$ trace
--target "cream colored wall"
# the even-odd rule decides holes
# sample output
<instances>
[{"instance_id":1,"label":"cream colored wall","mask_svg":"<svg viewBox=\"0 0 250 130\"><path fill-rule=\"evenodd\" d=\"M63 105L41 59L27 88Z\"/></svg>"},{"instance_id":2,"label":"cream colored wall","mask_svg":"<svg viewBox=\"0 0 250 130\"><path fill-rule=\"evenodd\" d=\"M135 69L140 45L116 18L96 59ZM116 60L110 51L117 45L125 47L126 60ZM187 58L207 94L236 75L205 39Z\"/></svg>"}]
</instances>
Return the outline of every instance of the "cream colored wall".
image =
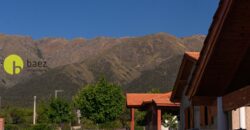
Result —
<instances>
[{"instance_id":1,"label":"cream colored wall","mask_svg":"<svg viewBox=\"0 0 250 130\"><path fill-rule=\"evenodd\" d=\"M239 129L239 109L235 109L237 110L233 110L232 113L232 129ZM246 115L246 129L249 130L250 130L250 107L245 107Z\"/></svg>"},{"instance_id":2,"label":"cream colored wall","mask_svg":"<svg viewBox=\"0 0 250 130\"><path fill-rule=\"evenodd\" d=\"M246 122L247 130L250 130L250 107L246 107Z\"/></svg>"},{"instance_id":3,"label":"cream colored wall","mask_svg":"<svg viewBox=\"0 0 250 130\"><path fill-rule=\"evenodd\" d=\"M233 110L232 113L232 129L236 129L239 128L239 109L235 109L237 110Z\"/></svg>"}]
</instances>

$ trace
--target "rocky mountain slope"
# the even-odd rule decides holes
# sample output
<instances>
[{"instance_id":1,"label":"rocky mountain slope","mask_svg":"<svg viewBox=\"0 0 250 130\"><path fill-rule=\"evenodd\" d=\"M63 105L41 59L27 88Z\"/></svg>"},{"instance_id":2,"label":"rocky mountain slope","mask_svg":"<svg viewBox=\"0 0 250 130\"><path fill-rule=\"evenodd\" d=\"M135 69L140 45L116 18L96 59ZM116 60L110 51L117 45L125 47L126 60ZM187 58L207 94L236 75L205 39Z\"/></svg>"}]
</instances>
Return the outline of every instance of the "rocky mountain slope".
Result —
<instances>
[{"instance_id":1,"label":"rocky mountain slope","mask_svg":"<svg viewBox=\"0 0 250 130\"><path fill-rule=\"evenodd\" d=\"M39 40L33 40L29 37L17 36L0 35L0 57L3 58L10 54L19 54L24 60L37 61L47 61L47 67L42 71L29 69L25 68L20 75L11 76L4 73L2 65L0 71L0 95L5 103L15 103L28 104L32 102L32 97L35 95L41 99L53 96L54 90L59 89L64 90L63 95L68 98L71 98L79 88L87 84L97 81L100 76L104 76L110 81L120 84L125 91L130 92L145 92L153 88L158 88L162 91L171 90L178 71L183 54L186 51L200 51L205 36L200 35L196 35L188 37L178 38L166 33L158 33L139 37L113 38L103 37L99 37L92 39L87 39L81 38L70 40L59 38L46 38Z\"/></svg>"}]
</instances>

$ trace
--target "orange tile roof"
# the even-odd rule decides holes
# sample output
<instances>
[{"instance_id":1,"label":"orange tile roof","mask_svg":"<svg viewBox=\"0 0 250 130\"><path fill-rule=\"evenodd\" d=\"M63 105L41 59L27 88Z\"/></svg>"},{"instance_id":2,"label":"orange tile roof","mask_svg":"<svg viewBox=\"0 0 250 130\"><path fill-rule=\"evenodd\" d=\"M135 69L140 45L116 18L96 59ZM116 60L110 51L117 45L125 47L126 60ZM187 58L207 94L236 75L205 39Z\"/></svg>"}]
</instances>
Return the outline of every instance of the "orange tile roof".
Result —
<instances>
[{"instance_id":1,"label":"orange tile roof","mask_svg":"<svg viewBox=\"0 0 250 130\"><path fill-rule=\"evenodd\" d=\"M195 60L198 60L200 56L200 52L185 52L185 55Z\"/></svg>"},{"instance_id":2,"label":"orange tile roof","mask_svg":"<svg viewBox=\"0 0 250 130\"><path fill-rule=\"evenodd\" d=\"M140 93L142 94L138 93L128 93L126 94L127 106L141 106L144 100L145 101L151 99L153 99L156 95L157 94L152 94Z\"/></svg>"},{"instance_id":3,"label":"orange tile roof","mask_svg":"<svg viewBox=\"0 0 250 130\"><path fill-rule=\"evenodd\" d=\"M185 52L180 68L175 82L171 97L171 101L178 102L180 102L180 99L182 94L184 90L183 86L184 88L187 84L187 81L191 72L192 69L195 65L200 57L200 52ZM188 64L187 64L190 60L192 63L192 65Z\"/></svg>"},{"instance_id":4,"label":"orange tile roof","mask_svg":"<svg viewBox=\"0 0 250 130\"><path fill-rule=\"evenodd\" d=\"M179 104L174 103L170 101L170 99L172 92L168 92L168 93L155 94L145 93L128 93L126 94L127 104L128 107L139 107L143 105L143 104L154 103L158 106L179 106Z\"/></svg>"}]
</instances>

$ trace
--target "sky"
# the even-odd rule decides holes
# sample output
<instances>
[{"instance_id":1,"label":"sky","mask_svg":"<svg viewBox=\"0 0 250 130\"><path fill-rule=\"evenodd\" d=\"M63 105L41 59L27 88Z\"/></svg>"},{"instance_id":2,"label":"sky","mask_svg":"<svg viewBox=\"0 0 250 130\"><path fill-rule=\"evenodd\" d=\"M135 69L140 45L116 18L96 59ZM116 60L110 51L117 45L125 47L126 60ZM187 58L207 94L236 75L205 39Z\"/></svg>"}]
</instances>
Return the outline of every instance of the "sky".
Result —
<instances>
[{"instance_id":1,"label":"sky","mask_svg":"<svg viewBox=\"0 0 250 130\"><path fill-rule=\"evenodd\" d=\"M218 6L219 0L0 0L0 33L7 34L23 35L30 36L35 39L38 39L46 37L63 37L69 39L81 37L88 38L92 38L100 36L116 37L139 36L161 32L166 32L179 37L188 36L196 34L207 34L209 28L214 14Z\"/></svg>"}]
</instances>

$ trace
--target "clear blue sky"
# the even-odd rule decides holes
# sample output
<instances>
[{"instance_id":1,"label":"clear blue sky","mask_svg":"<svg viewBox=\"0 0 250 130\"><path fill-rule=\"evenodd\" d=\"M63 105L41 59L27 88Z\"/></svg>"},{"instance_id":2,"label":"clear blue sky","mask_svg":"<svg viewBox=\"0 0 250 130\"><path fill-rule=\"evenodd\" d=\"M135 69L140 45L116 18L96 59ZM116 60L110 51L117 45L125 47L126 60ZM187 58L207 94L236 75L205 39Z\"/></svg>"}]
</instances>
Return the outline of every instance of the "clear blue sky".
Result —
<instances>
[{"instance_id":1,"label":"clear blue sky","mask_svg":"<svg viewBox=\"0 0 250 130\"><path fill-rule=\"evenodd\" d=\"M213 16L218 5L219 0L1 0L0 7L0 33L9 34L15 34L32 36L35 39L46 37L62 37L71 39L77 37L93 38L99 36L123 37L124 36L138 36L160 32L166 32L180 37L183 36L187 36L195 34L206 34L211 23Z\"/></svg>"}]
</instances>

